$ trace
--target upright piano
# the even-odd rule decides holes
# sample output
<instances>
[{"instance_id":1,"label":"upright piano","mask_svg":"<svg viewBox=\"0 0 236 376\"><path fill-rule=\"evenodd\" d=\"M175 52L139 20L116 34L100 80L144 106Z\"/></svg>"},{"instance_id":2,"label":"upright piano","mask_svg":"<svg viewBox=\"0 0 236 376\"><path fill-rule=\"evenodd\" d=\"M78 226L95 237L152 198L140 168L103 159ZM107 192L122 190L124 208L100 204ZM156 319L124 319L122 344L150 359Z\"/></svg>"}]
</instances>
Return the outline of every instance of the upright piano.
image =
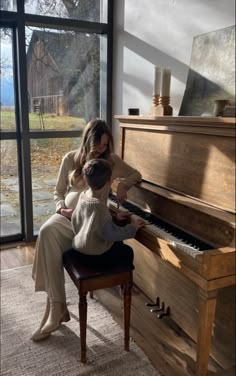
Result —
<instances>
[{"instance_id":1,"label":"upright piano","mask_svg":"<svg viewBox=\"0 0 236 376\"><path fill-rule=\"evenodd\" d=\"M138 169L142 175L142 181L128 191L128 200L124 208L145 219L147 225L138 232L135 239L127 242L134 248L135 258L134 282L153 302L158 299L165 304L172 320L196 342L197 349L196 360L196 376L207 376L209 354L223 368L228 368L235 364L235 253L235 119L215 117L175 117L115 116L120 126L120 155L125 162ZM110 200L111 209L116 210L115 197Z\"/></svg>"}]
</instances>

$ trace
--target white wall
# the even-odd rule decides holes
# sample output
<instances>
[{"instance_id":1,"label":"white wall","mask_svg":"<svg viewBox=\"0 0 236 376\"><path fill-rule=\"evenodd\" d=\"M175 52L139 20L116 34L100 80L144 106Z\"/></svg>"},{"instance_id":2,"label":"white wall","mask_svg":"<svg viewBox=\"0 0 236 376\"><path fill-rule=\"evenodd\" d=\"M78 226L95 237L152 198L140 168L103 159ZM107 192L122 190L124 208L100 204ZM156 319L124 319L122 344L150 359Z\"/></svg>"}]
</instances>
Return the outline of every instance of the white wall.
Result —
<instances>
[{"instance_id":1,"label":"white wall","mask_svg":"<svg viewBox=\"0 0 236 376\"><path fill-rule=\"evenodd\" d=\"M114 0L114 54L113 77L113 115L128 114L128 107L139 107L141 115L148 115L152 102L154 71L154 65L171 68L172 72L171 85L171 105L173 109L173 115L178 115L184 93L191 57L193 38L198 35L234 25L235 21L235 0ZM118 121L113 120L113 130L117 152L118 138Z\"/></svg>"}]
</instances>

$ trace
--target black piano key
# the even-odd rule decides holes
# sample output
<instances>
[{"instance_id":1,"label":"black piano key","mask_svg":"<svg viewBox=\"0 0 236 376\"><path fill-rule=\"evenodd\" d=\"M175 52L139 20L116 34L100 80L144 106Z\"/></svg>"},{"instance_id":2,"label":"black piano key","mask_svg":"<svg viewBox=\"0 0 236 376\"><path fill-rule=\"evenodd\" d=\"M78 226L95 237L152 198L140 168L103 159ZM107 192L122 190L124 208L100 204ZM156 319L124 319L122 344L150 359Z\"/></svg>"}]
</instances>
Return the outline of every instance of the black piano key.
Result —
<instances>
[{"instance_id":1,"label":"black piano key","mask_svg":"<svg viewBox=\"0 0 236 376\"><path fill-rule=\"evenodd\" d=\"M156 217L151 213L146 212L140 208L129 202L126 202L121 205L127 210L149 222L153 225L164 231L168 234L168 233L179 239L185 243L185 244L202 251L213 248L211 245L204 242L200 240L180 229L159 218ZM116 199L115 195L111 194L109 196L110 200L116 203Z\"/></svg>"}]
</instances>

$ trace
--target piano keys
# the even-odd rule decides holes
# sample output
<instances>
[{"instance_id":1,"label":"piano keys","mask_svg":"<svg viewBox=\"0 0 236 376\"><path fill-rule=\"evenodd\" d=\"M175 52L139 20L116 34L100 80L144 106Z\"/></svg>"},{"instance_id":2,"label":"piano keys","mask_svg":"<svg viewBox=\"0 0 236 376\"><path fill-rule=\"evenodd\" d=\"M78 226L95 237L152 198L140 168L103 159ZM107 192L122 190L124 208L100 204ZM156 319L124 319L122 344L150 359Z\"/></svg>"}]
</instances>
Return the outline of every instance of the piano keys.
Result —
<instances>
[{"instance_id":1,"label":"piano keys","mask_svg":"<svg viewBox=\"0 0 236 376\"><path fill-rule=\"evenodd\" d=\"M127 242L133 247L135 255L134 281L143 292L154 302L158 296L170 309L171 318L197 343L196 366L196 376L206 376L207 372L209 354L225 369L235 364L234 337L233 339L235 310L234 302L235 266L235 119L225 118L169 117L116 116L120 123L120 155L129 165L137 166L144 180L128 192L128 203L124 205L124 210L130 210L145 219L148 224L137 233L136 239ZM112 199L110 203L113 210L117 210Z\"/></svg>"},{"instance_id":2,"label":"piano keys","mask_svg":"<svg viewBox=\"0 0 236 376\"><path fill-rule=\"evenodd\" d=\"M168 241L169 244L190 255L195 258L197 254L202 254L203 250L211 249L215 248L213 246L204 242L197 238L192 235L188 234L182 230L157 217L150 212L142 210L143 209L128 200L118 209L130 212L131 214L143 219L148 227L147 231L160 238ZM109 207L115 211L115 207L117 207L117 202L115 194L111 194L109 198Z\"/></svg>"}]
</instances>

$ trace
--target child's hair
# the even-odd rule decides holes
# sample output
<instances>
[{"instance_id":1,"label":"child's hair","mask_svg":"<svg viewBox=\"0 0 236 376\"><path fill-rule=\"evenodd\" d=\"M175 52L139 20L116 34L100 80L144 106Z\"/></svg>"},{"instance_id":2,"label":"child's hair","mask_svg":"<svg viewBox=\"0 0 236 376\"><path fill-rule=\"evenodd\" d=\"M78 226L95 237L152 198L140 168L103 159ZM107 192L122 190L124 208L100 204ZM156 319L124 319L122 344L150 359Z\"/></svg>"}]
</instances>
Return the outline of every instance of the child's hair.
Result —
<instances>
[{"instance_id":1,"label":"child's hair","mask_svg":"<svg viewBox=\"0 0 236 376\"><path fill-rule=\"evenodd\" d=\"M89 187L94 190L98 190L102 188L111 178L112 174L112 166L110 162L104 159L98 158L100 159L93 159L87 162L86 163L83 168L82 171L83 174Z\"/></svg>"}]
</instances>

